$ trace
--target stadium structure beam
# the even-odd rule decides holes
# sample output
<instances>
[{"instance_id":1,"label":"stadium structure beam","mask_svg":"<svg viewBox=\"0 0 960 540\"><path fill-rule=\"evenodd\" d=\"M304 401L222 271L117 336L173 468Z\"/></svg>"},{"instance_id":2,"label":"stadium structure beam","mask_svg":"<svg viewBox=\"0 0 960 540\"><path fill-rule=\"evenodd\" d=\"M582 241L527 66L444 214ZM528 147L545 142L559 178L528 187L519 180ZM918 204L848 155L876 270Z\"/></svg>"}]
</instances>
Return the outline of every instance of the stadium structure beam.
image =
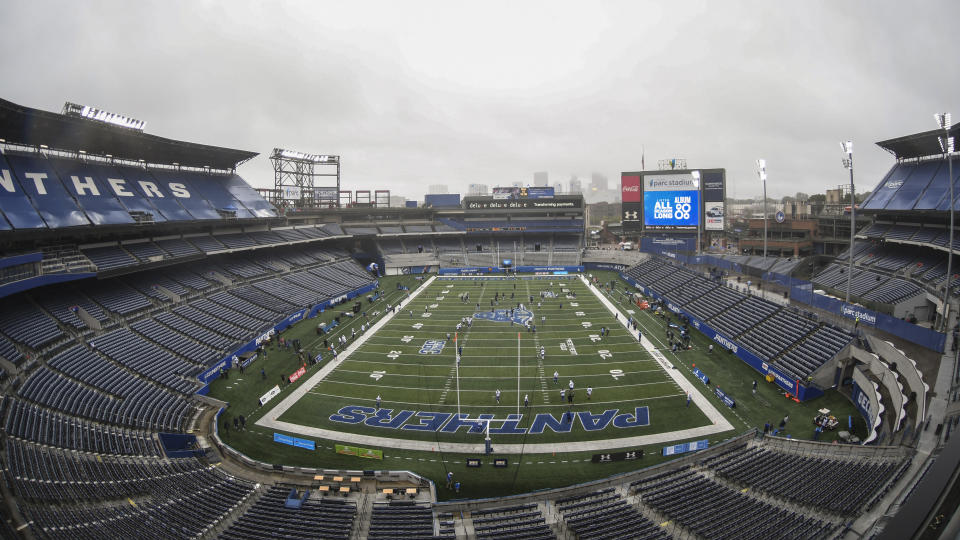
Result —
<instances>
[{"instance_id":1,"label":"stadium structure beam","mask_svg":"<svg viewBox=\"0 0 960 540\"><path fill-rule=\"evenodd\" d=\"M289 204L297 208L337 207L339 203L338 196L340 189L340 155L310 154L275 147L270 157L275 173L275 183L274 188L280 198L281 205Z\"/></svg>"},{"instance_id":2,"label":"stadium structure beam","mask_svg":"<svg viewBox=\"0 0 960 540\"><path fill-rule=\"evenodd\" d=\"M948 179L950 194L948 257L947 274L943 298L942 315L942 329L945 334L948 330L949 323L947 307L949 302L949 295L952 278L952 270L954 231L954 205L955 201L954 180L952 170L952 155L954 151L954 139L949 134L951 126L951 113L938 113L934 115L939 127L945 132L939 139L941 150L947 155L948 165Z\"/></svg>"},{"instance_id":3,"label":"stadium structure beam","mask_svg":"<svg viewBox=\"0 0 960 540\"><path fill-rule=\"evenodd\" d=\"M840 143L843 151L847 156L843 161L843 166L849 170L850 178L851 203L850 208L851 219L850 226L850 234L848 258L849 260L846 293L846 303L850 303L852 279L855 227L855 211L856 207L853 168L853 150L852 141L845 141Z\"/></svg>"}]
</instances>

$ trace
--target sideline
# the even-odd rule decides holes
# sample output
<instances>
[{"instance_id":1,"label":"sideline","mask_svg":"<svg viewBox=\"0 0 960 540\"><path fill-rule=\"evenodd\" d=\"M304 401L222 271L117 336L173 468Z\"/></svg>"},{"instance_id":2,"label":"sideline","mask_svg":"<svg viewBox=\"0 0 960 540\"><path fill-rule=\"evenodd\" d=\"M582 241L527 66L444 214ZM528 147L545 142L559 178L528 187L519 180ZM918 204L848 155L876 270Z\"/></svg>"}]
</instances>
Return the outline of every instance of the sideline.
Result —
<instances>
[{"instance_id":1,"label":"sideline","mask_svg":"<svg viewBox=\"0 0 960 540\"><path fill-rule=\"evenodd\" d=\"M358 445L420 451L436 451L467 454L484 452L484 442L482 436L477 436L477 443L451 443L439 441L425 441L358 434L338 431L280 421L277 419L318 384L346 358L392 318L397 313L391 313L379 321L367 332L340 354L336 363L330 362L259 419L254 425L296 434L334 441L346 441L353 445ZM628 437L586 441L515 444L504 444L499 436L494 445L498 454L542 454L556 452L599 451L620 448L660 444L687 439L705 437L734 428L698 390L672 366L660 352L653 347L649 340L644 339L642 344L682 389L692 392L692 398L713 424L689 429ZM615 307L580 274L580 279L595 296L612 312L618 312ZM404 302L398 305L398 312L437 279L435 274ZM618 321L626 328L626 317L617 316Z\"/></svg>"}]
</instances>

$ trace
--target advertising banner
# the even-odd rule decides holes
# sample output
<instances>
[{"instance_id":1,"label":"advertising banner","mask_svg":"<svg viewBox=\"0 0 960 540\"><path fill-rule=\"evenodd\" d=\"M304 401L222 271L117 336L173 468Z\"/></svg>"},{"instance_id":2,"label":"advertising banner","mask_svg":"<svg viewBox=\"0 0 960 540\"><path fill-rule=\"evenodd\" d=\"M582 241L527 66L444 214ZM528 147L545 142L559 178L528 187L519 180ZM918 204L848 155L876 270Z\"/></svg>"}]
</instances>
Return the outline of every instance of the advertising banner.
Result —
<instances>
[{"instance_id":1,"label":"advertising banner","mask_svg":"<svg viewBox=\"0 0 960 540\"><path fill-rule=\"evenodd\" d=\"M707 449L709 445L709 440L702 440L698 441L694 441L665 447L661 450L663 456L675 455L695 451Z\"/></svg>"},{"instance_id":2,"label":"advertising banner","mask_svg":"<svg viewBox=\"0 0 960 540\"><path fill-rule=\"evenodd\" d=\"M268 402L274 397L280 393L279 385L275 385L274 387L269 390L269 391L259 398L260 404L262 406Z\"/></svg>"},{"instance_id":3,"label":"advertising banner","mask_svg":"<svg viewBox=\"0 0 960 540\"><path fill-rule=\"evenodd\" d=\"M694 368L693 373L703 384L708 385L709 385L709 377L704 374L699 368Z\"/></svg>"},{"instance_id":4,"label":"advertising banner","mask_svg":"<svg viewBox=\"0 0 960 540\"><path fill-rule=\"evenodd\" d=\"M383 460L383 454L382 450L362 448L358 448L358 457L370 459L374 459Z\"/></svg>"},{"instance_id":5,"label":"advertising banner","mask_svg":"<svg viewBox=\"0 0 960 540\"><path fill-rule=\"evenodd\" d=\"M704 206L705 210L704 225L705 230L713 230L720 231L724 230L724 214L725 210L723 202L705 202Z\"/></svg>"},{"instance_id":6,"label":"advertising banner","mask_svg":"<svg viewBox=\"0 0 960 540\"><path fill-rule=\"evenodd\" d=\"M311 450L316 450L315 441L298 438L275 432L274 435L274 442L306 449Z\"/></svg>"},{"instance_id":7,"label":"advertising banner","mask_svg":"<svg viewBox=\"0 0 960 540\"><path fill-rule=\"evenodd\" d=\"M335 444L335 451L339 454L346 455L357 456L359 452L358 448L354 446L343 445L339 444Z\"/></svg>"},{"instance_id":8,"label":"advertising banner","mask_svg":"<svg viewBox=\"0 0 960 540\"><path fill-rule=\"evenodd\" d=\"M714 172L702 171L701 176L703 199L706 202L724 202L724 180L722 172Z\"/></svg>"},{"instance_id":9,"label":"advertising banner","mask_svg":"<svg viewBox=\"0 0 960 540\"><path fill-rule=\"evenodd\" d=\"M621 194L622 202L627 203L638 203L642 202L641 186L640 175L622 175L621 180Z\"/></svg>"},{"instance_id":10,"label":"advertising banner","mask_svg":"<svg viewBox=\"0 0 960 540\"><path fill-rule=\"evenodd\" d=\"M305 374L306 370L304 366L301 366L300 368L288 377L291 384L297 380Z\"/></svg>"},{"instance_id":11,"label":"advertising banner","mask_svg":"<svg viewBox=\"0 0 960 540\"><path fill-rule=\"evenodd\" d=\"M715 393L718 398L727 406L731 408L735 408L735 400L725 394L719 387L715 387Z\"/></svg>"}]
</instances>

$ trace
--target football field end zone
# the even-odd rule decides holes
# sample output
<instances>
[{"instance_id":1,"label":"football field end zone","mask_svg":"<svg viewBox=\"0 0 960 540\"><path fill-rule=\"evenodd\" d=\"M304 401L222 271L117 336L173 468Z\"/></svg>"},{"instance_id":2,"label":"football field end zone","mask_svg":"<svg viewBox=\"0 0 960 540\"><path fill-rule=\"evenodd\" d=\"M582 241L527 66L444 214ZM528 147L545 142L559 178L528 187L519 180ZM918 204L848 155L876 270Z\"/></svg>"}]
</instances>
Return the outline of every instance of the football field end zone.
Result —
<instances>
[{"instance_id":1,"label":"football field end zone","mask_svg":"<svg viewBox=\"0 0 960 540\"><path fill-rule=\"evenodd\" d=\"M365 343L367 339L391 320L395 314L391 312L338 356L338 361L325 366L272 409L264 414L255 424L259 426L324 439L391 448L420 451L442 451L456 453L475 453L484 451L484 441L478 437L478 443L456 443L402 439L357 434L280 421L277 419L318 384L355 350ZM683 430L611 439L558 443L502 444L500 436L494 442L498 454L538 453L556 452L560 448L562 452L595 451L625 447L660 444L678 440L703 437L735 428L699 392L686 378L676 373L664 356L646 340L644 346L665 372L683 389L691 393L693 400L709 419L712 424ZM616 308L580 275L587 288L612 312L616 312ZM401 304L406 305L432 284L437 276L433 276ZM618 318L619 322L627 328L626 318ZM636 335L628 328L631 335Z\"/></svg>"},{"instance_id":2,"label":"football field end zone","mask_svg":"<svg viewBox=\"0 0 960 540\"><path fill-rule=\"evenodd\" d=\"M664 354L654 347L648 339L641 338L640 344L646 349L668 375L684 390L690 394L693 402L701 409L711 422L714 427L723 427L717 431L733 430L734 426L727 420L701 392L668 361ZM580 278L590 291L613 313L617 314L616 319L635 339L639 333L629 327L627 316L619 311L605 296L590 283L584 275L580 273Z\"/></svg>"}]
</instances>

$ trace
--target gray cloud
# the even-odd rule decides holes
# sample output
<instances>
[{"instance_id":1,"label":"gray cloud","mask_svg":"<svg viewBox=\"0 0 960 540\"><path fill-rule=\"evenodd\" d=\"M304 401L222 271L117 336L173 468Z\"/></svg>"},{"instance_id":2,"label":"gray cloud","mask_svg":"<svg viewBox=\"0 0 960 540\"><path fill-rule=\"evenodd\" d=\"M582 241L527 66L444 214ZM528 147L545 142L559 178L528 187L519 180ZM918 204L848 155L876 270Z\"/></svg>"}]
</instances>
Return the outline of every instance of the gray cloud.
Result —
<instances>
[{"instance_id":1,"label":"gray cloud","mask_svg":"<svg viewBox=\"0 0 960 540\"><path fill-rule=\"evenodd\" d=\"M960 16L960 4L949 1L907 3L885 0L868 2L665 2L661 3L493 2L470 4L443 2L6 2L0 9L4 24L0 45L5 52L1 95L25 105L57 111L67 99L146 119L148 133L268 153L275 146L342 155L345 189L387 189L411 197L421 196L427 183L449 183L454 191L465 191L468 182L531 181L534 170L550 170L552 182L597 171L616 179L620 171L640 169L641 146L649 169L658 158L685 157L691 167L726 167L734 196L751 196L760 193L752 163L760 156L768 160L770 194L814 193L847 181L837 141L855 140L858 185L868 190L878 182L893 160L872 142L933 127L932 112L954 108L960 76L945 52L956 48L948 22ZM272 186L270 163L263 155L240 169L246 180L257 186Z\"/></svg>"}]
</instances>

